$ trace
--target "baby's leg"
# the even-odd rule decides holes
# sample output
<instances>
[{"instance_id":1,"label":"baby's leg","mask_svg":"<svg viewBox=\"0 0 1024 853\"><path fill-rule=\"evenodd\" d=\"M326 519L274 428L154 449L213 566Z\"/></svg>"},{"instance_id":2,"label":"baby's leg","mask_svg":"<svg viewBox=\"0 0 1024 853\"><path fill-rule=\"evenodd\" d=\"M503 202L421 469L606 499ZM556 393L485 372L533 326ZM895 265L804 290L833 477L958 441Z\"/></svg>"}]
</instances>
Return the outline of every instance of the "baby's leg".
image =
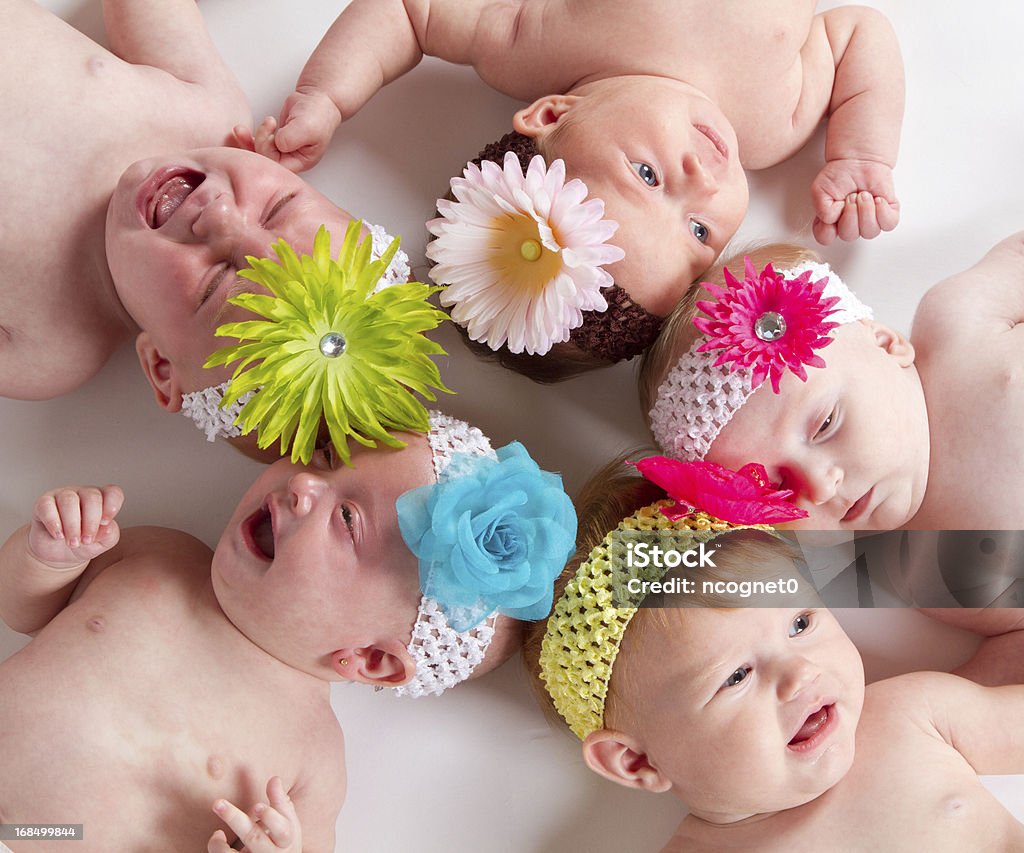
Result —
<instances>
[{"instance_id":1,"label":"baby's leg","mask_svg":"<svg viewBox=\"0 0 1024 853\"><path fill-rule=\"evenodd\" d=\"M994 608L975 609L965 608L961 609L921 609L925 614L944 622L980 634L985 638L972 658L952 672L982 685L993 686L1024 683L1024 609Z\"/></svg>"}]
</instances>

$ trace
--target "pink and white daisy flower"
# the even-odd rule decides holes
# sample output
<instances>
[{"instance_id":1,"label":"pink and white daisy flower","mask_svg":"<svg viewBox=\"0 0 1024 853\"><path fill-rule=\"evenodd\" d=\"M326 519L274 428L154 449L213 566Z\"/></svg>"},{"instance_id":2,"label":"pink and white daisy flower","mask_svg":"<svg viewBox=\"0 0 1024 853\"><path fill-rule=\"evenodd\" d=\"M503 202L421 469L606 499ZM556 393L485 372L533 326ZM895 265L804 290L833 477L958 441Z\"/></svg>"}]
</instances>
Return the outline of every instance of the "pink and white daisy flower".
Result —
<instances>
[{"instance_id":1,"label":"pink and white daisy flower","mask_svg":"<svg viewBox=\"0 0 1024 853\"><path fill-rule=\"evenodd\" d=\"M840 324L825 319L836 310L840 298L823 296L828 276L812 282L810 269L789 280L776 272L769 263L759 274L749 259L745 258L745 279L741 282L725 269L726 288L709 283L703 283L717 301L700 301L696 306L708 317L696 317L693 324L709 338L696 352L723 350L715 362L715 366L733 363L732 370L747 368L752 370L752 387L757 388L769 375L774 393L779 393L779 382L787 368L805 382L807 375L804 365L822 368L826 362L814 351L832 343L830 332Z\"/></svg>"},{"instance_id":2,"label":"pink and white daisy flower","mask_svg":"<svg viewBox=\"0 0 1024 853\"><path fill-rule=\"evenodd\" d=\"M548 168L539 154L532 159L524 175L515 153L507 152L502 166L486 160L478 167L470 162L461 177L452 178L451 189L457 201L438 200L439 217L428 223L428 230L438 238L427 246L427 255L436 265L429 274L436 283L447 285L440 298L443 305L450 308L452 319L467 329L469 337L496 350L506 344L511 352L543 355L556 343L568 341L571 330L583 324L582 311L605 311L608 305L600 290L613 284L612 276L601 266L623 259L624 251L606 243L618 227L614 221L603 219L604 205L600 199L586 200L587 188L578 178L565 182L565 162L556 159Z\"/></svg>"}]
</instances>

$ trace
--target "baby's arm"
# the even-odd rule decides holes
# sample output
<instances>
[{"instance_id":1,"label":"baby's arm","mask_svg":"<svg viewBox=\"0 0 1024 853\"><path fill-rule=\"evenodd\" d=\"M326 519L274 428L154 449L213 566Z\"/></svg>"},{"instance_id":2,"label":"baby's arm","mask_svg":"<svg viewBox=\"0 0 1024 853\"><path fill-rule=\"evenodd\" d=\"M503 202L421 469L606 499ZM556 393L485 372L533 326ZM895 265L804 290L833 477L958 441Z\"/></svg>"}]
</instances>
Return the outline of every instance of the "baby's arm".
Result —
<instances>
[{"instance_id":1,"label":"baby's arm","mask_svg":"<svg viewBox=\"0 0 1024 853\"><path fill-rule=\"evenodd\" d=\"M488 0L353 0L330 28L302 70L295 91L286 100L278 122L269 118L258 128L255 140L242 134L241 143L277 160L294 171L306 170L318 162L338 125L356 113L379 89L415 67L425 54L462 64L475 64L476 56L500 49L502 41L513 34L514 15L483 15Z\"/></svg>"},{"instance_id":2,"label":"baby's arm","mask_svg":"<svg viewBox=\"0 0 1024 853\"><path fill-rule=\"evenodd\" d=\"M992 686L1005 684L1024 683L1024 608L960 608L926 609L922 608L922 612L941 621L981 635L984 639L971 659L955 669L954 673L977 683Z\"/></svg>"},{"instance_id":3,"label":"baby's arm","mask_svg":"<svg viewBox=\"0 0 1024 853\"><path fill-rule=\"evenodd\" d=\"M30 524L16 531L0 550L0 616L12 629L24 633L34 633L46 625L68 602L77 584L91 562L94 572L103 567L97 558L109 552L119 542L120 534L115 518L123 503L123 493L119 486L106 486L101 489L94 487L67 487L47 492L36 502Z\"/></svg>"},{"instance_id":4,"label":"baby's arm","mask_svg":"<svg viewBox=\"0 0 1024 853\"><path fill-rule=\"evenodd\" d=\"M195 0L103 0L103 13L111 51L128 63L163 69L182 81L206 84L219 82L226 78L236 85L234 76L223 62L209 35Z\"/></svg>"},{"instance_id":5,"label":"baby's arm","mask_svg":"<svg viewBox=\"0 0 1024 853\"><path fill-rule=\"evenodd\" d=\"M831 95L825 149L826 165L811 185L816 217L812 230L819 243L830 244L836 236L847 241L862 237L870 239L897 226L900 206L894 191L892 171L897 157L904 106L904 78L902 61L896 37L886 17L866 7L839 7L823 14L826 35L835 61L835 78Z\"/></svg>"},{"instance_id":6,"label":"baby's arm","mask_svg":"<svg viewBox=\"0 0 1024 853\"><path fill-rule=\"evenodd\" d=\"M916 310L912 330L913 344L922 352L932 349L982 354L989 362L993 354L992 346L998 335L1015 343L1019 333L1017 329L1024 321L1024 232L1018 232L999 242L978 262L968 269L952 276L933 286L923 297ZM1014 364L1018 363L1019 349L1014 346L1008 353ZM1003 332L1012 333L1008 338Z\"/></svg>"},{"instance_id":7,"label":"baby's arm","mask_svg":"<svg viewBox=\"0 0 1024 853\"><path fill-rule=\"evenodd\" d=\"M960 752L978 774L1015 774L1024 772L1024 728L1018 724L1024 714L1024 685L1009 685L997 687L982 686L957 676L943 673L918 673L908 677L914 680L913 687L928 704L933 725L944 740Z\"/></svg>"}]
</instances>

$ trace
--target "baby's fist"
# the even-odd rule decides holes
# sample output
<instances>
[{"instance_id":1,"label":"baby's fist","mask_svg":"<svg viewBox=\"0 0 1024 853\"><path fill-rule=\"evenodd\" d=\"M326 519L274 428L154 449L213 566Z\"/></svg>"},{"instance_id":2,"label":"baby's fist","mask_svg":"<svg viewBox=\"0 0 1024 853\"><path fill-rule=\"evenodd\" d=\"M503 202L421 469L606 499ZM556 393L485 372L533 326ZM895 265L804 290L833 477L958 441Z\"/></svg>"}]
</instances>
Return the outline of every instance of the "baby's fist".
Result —
<instances>
[{"instance_id":1,"label":"baby's fist","mask_svg":"<svg viewBox=\"0 0 1024 853\"><path fill-rule=\"evenodd\" d=\"M812 228L816 240L823 245L830 244L837 236L844 241L851 241L861 237L871 240L883 231L892 231L899 222L899 203L895 195L891 167L883 163L860 160L834 160L827 163L812 183L812 197L816 215Z\"/></svg>"},{"instance_id":2,"label":"baby's fist","mask_svg":"<svg viewBox=\"0 0 1024 853\"><path fill-rule=\"evenodd\" d=\"M278 153L278 158L282 165L297 173L307 170L319 162L342 118L340 111L330 97L320 90L292 92L283 106L278 127L274 136L274 145Z\"/></svg>"},{"instance_id":3,"label":"baby's fist","mask_svg":"<svg viewBox=\"0 0 1024 853\"><path fill-rule=\"evenodd\" d=\"M100 488L91 486L69 486L47 492L36 501L28 537L29 552L36 559L53 568L64 569L77 567L108 551L118 543L120 532L115 519L123 504L124 497L122 489L114 484Z\"/></svg>"}]
</instances>

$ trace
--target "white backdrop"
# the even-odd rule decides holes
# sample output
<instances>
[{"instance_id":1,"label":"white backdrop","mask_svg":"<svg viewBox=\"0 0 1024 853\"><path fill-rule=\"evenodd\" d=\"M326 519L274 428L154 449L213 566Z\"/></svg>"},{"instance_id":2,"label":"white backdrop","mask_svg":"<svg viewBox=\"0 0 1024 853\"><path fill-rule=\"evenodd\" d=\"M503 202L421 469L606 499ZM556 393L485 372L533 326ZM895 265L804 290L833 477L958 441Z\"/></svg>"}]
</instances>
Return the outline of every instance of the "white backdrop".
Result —
<instances>
[{"instance_id":1,"label":"white backdrop","mask_svg":"<svg viewBox=\"0 0 1024 853\"><path fill-rule=\"evenodd\" d=\"M630 793L585 771L574 738L547 725L532 697L525 674L516 659L494 674L435 700L404 701L355 686L336 687L333 701L348 742L349 797L338 823L339 850L453 852L658 851L684 812L670 796ZM896 177L903 218L897 230L874 241L826 248L824 255L885 321L908 330L914 307L928 286L976 261L994 242L1023 227L1024 119L1017 87L1024 76L1019 40L1024 30L1024 6L991 0L965 5L951 0L873 2L890 17L901 40L907 72L907 110ZM0 536L24 523L38 493L69 482L120 482L128 495L122 524L155 523L187 530L212 544L258 466L219 444L209 446L188 422L157 410L131 349L125 349L87 388L54 402L28 403L0 400L4 471L0 505ZM450 177L483 145L505 132L517 103L486 88L470 70L430 60L388 88L340 130L324 161L307 177L347 210L398 232L421 276L426 221ZM443 401L447 411L480 424L498 444L521 439L544 467L562 471L571 492L604 460L647 441L629 364L547 389L471 357L449 329L440 337L452 355L440 365L446 383L460 393ZM277 112L307 56L344 4L311 0L201 0L211 33L250 96L256 116ZM844 613L843 620L865 655L871 679L912 668L949 668L969 655L973 638L910 611ZM821 135L797 159L751 177L751 211L736 241L768 238L811 242L808 188L821 158ZM98 0L47 0L43 3L95 38L103 39ZM1024 817L1023 779L1009 776L998 783L1002 798ZM26 640L0 626L0 659L19 649Z\"/></svg>"}]
</instances>

